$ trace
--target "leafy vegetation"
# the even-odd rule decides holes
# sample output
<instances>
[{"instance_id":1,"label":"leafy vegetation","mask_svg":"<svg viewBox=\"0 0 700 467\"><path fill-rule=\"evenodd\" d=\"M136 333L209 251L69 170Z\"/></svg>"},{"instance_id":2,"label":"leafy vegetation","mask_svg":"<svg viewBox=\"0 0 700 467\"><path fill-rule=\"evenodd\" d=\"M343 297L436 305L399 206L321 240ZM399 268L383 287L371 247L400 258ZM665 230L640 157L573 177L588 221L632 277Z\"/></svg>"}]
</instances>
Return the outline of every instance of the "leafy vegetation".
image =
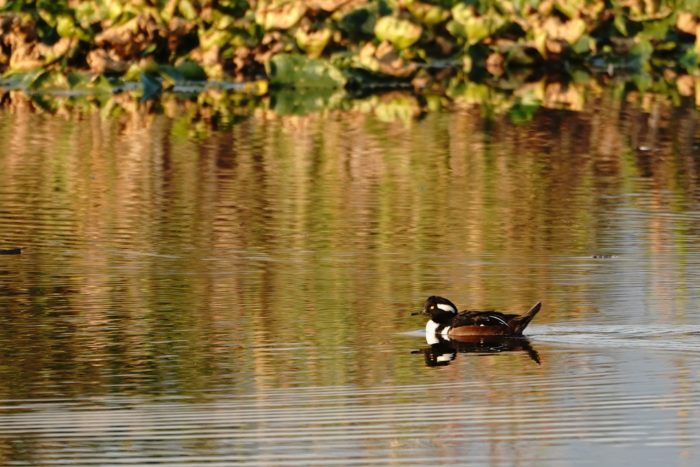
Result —
<instances>
[{"instance_id":1,"label":"leafy vegetation","mask_svg":"<svg viewBox=\"0 0 700 467\"><path fill-rule=\"evenodd\" d=\"M0 0L0 87L44 94L57 90L84 93L136 92L142 101L159 96L165 89L194 94L211 88L255 97L274 93L284 98L285 89L312 90L326 103L334 89L350 91L355 96L382 90L409 89L414 95L459 98L482 83L511 97L520 90L533 90L533 82L561 83L565 90L580 83L624 77L637 89L644 92L661 87L685 96L699 96L698 75L700 51L700 0L657 1L627 0L379 0L57 0Z\"/></svg>"}]
</instances>

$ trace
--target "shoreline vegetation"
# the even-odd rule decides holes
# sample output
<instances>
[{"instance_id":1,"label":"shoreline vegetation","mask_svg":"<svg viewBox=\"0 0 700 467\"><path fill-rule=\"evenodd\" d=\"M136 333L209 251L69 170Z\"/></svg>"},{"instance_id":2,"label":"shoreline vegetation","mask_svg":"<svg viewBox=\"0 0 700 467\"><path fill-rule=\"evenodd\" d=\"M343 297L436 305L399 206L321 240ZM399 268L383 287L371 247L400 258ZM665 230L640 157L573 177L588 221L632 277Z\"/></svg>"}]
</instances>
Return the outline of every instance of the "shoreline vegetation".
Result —
<instances>
[{"instance_id":1,"label":"shoreline vegetation","mask_svg":"<svg viewBox=\"0 0 700 467\"><path fill-rule=\"evenodd\" d=\"M0 0L0 96L3 106L25 100L37 109L55 112L65 109L129 107L128 101L162 111L164 96L170 93L211 107L222 121L235 120L236 110L266 105L283 114L302 114L328 107L375 106L391 100L387 114L406 119L434 109L462 103L484 104L493 112L507 111L516 122L526 120L541 106L580 109L588 96L610 87L620 94L658 95L676 105L685 101L700 108L700 0L657 1L629 0L428 0L418 1L404 0L198 0Z\"/></svg>"}]
</instances>

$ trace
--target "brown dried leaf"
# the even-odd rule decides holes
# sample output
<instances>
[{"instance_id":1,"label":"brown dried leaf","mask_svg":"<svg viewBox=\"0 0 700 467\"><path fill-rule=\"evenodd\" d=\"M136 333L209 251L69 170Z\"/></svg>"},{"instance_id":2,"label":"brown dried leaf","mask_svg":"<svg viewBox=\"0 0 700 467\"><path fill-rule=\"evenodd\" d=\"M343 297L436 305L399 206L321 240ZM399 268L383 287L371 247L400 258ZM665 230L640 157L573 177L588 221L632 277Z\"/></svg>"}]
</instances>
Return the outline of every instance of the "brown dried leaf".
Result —
<instances>
[{"instance_id":1,"label":"brown dried leaf","mask_svg":"<svg viewBox=\"0 0 700 467\"><path fill-rule=\"evenodd\" d=\"M98 47L108 47L114 50L122 57L130 57L141 52L145 48L152 43L153 39L157 36L159 30L158 26L152 17L146 13L133 18L122 25L109 28L103 31L95 37L95 42Z\"/></svg>"},{"instance_id":2,"label":"brown dried leaf","mask_svg":"<svg viewBox=\"0 0 700 467\"><path fill-rule=\"evenodd\" d=\"M44 60L44 65L49 64L69 54L76 45L77 43L77 39L73 38L64 37L52 45L40 44L36 47L39 54Z\"/></svg>"},{"instance_id":3,"label":"brown dried leaf","mask_svg":"<svg viewBox=\"0 0 700 467\"><path fill-rule=\"evenodd\" d=\"M372 43L367 43L360 52L358 56L358 62L364 68L390 76L399 77L406 77L412 74L417 68L417 64L402 59L392 45L388 41L384 41L375 48Z\"/></svg>"},{"instance_id":4,"label":"brown dried leaf","mask_svg":"<svg viewBox=\"0 0 700 467\"><path fill-rule=\"evenodd\" d=\"M570 45L577 41L586 31L586 24L581 18L575 18L563 23L555 17L550 17L544 22L543 27L549 38L564 41Z\"/></svg>"},{"instance_id":5,"label":"brown dried leaf","mask_svg":"<svg viewBox=\"0 0 700 467\"><path fill-rule=\"evenodd\" d=\"M681 31L688 34L695 35L697 34L698 27L700 26L700 20L696 16L689 12L679 12L676 23L676 27Z\"/></svg>"},{"instance_id":6,"label":"brown dried leaf","mask_svg":"<svg viewBox=\"0 0 700 467\"><path fill-rule=\"evenodd\" d=\"M88 65L90 66L91 71L99 74L108 73L125 73L129 67L129 63L121 59L111 50L109 52L103 49L96 49L89 52L87 58Z\"/></svg>"},{"instance_id":7,"label":"brown dried leaf","mask_svg":"<svg viewBox=\"0 0 700 467\"><path fill-rule=\"evenodd\" d=\"M676 81L676 85L680 95L685 96L693 96L694 94L695 81L693 77L689 75L684 75L679 77Z\"/></svg>"},{"instance_id":8,"label":"brown dried leaf","mask_svg":"<svg viewBox=\"0 0 700 467\"><path fill-rule=\"evenodd\" d=\"M309 0L305 2L308 7L312 9L319 10L323 10L328 12L332 12L350 3L363 3L356 0Z\"/></svg>"},{"instance_id":9,"label":"brown dried leaf","mask_svg":"<svg viewBox=\"0 0 700 467\"><path fill-rule=\"evenodd\" d=\"M306 13L307 7L303 1L261 0L258 5L255 14L255 21L266 29L278 29L285 30L290 28L296 24L303 16Z\"/></svg>"},{"instance_id":10,"label":"brown dried leaf","mask_svg":"<svg viewBox=\"0 0 700 467\"><path fill-rule=\"evenodd\" d=\"M39 68L42 64L42 60L40 60L38 51L34 44L22 43L13 48L11 54L9 63L10 69L17 70L29 70Z\"/></svg>"},{"instance_id":11,"label":"brown dried leaf","mask_svg":"<svg viewBox=\"0 0 700 467\"><path fill-rule=\"evenodd\" d=\"M565 107L574 110L582 110L584 103L583 91L577 86L573 84L564 85L560 83L551 83L546 86L544 104L546 107L555 108Z\"/></svg>"},{"instance_id":12,"label":"brown dried leaf","mask_svg":"<svg viewBox=\"0 0 700 467\"><path fill-rule=\"evenodd\" d=\"M564 44L563 41L552 39L546 39L545 44L547 52L557 55L557 54L561 54L564 48Z\"/></svg>"},{"instance_id":13,"label":"brown dried leaf","mask_svg":"<svg viewBox=\"0 0 700 467\"><path fill-rule=\"evenodd\" d=\"M179 44L180 40L185 36L190 33L194 26L193 23L178 17L173 17L168 23L167 30L164 32L168 43L168 48L171 50L175 50Z\"/></svg>"},{"instance_id":14,"label":"brown dried leaf","mask_svg":"<svg viewBox=\"0 0 700 467\"><path fill-rule=\"evenodd\" d=\"M486 59L486 70L492 75L498 77L504 74L504 57L499 53L493 53Z\"/></svg>"}]
</instances>

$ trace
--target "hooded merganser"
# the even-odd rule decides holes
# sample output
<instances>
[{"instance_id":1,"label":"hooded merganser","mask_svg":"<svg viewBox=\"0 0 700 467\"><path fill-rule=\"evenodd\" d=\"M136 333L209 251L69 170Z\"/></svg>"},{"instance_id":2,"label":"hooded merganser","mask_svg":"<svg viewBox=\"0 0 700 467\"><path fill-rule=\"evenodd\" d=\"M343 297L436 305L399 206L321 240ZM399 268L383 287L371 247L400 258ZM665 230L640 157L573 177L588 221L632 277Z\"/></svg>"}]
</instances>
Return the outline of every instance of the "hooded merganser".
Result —
<instances>
[{"instance_id":1,"label":"hooded merganser","mask_svg":"<svg viewBox=\"0 0 700 467\"><path fill-rule=\"evenodd\" d=\"M450 300L437 296L429 296L422 310L413 314L420 314L429 315L431 318L426 325L426 336L439 336L447 339L468 336L502 336L513 337L522 336L522 332L539 311L541 307L541 301L534 305L528 312L521 315L515 314L508 314L496 311L465 311L459 312L456 306Z\"/></svg>"}]
</instances>

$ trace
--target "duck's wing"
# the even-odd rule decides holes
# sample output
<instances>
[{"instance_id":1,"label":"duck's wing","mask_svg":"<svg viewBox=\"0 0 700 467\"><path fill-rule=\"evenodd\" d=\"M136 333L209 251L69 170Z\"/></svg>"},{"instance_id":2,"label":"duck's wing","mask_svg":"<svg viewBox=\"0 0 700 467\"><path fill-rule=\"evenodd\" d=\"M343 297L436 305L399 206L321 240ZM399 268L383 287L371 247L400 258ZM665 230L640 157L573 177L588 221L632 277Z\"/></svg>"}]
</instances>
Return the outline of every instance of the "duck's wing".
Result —
<instances>
[{"instance_id":1,"label":"duck's wing","mask_svg":"<svg viewBox=\"0 0 700 467\"><path fill-rule=\"evenodd\" d=\"M521 336L524 329L540 310L542 302L538 302L526 313L520 315L516 314L504 313L496 311L464 311L455 316L451 324L452 327L467 326L507 326L511 331L508 335Z\"/></svg>"},{"instance_id":2,"label":"duck's wing","mask_svg":"<svg viewBox=\"0 0 700 467\"><path fill-rule=\"evenodd\" d=\"M505 314L500 312L489 310L491 311L465 311L458 314L453 320L452 325L453 327L462 326L508 326L508 321L518 315Z\"/></svg>"}]
</instances>

